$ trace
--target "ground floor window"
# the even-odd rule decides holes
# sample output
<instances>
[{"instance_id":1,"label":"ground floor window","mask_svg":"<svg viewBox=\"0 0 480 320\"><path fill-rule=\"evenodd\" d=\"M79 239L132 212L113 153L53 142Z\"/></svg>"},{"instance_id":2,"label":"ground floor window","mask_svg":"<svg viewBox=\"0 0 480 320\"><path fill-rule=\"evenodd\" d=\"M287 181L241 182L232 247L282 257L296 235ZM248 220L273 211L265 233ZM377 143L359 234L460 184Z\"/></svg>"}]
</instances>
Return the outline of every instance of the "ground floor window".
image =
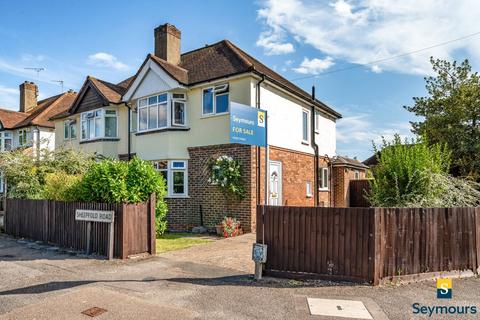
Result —
<instances>
[{"instance_id":1,"label":"ground floor window","mask_svg":"<svg viewBox=\"0 0 480 320\"><path fill-rule=\"evenodd\" d=\"M328 190L329 186L329 171L327 167L325 167L319 169L319 189L322 190Z\"/></svg>"},{"instance_id":2,"label":"ground floor window","mask_svg":"<svg viewBox=\"0 0 480 320\"><path fill-rule=\"evenodd\" d=\"M170 197L184 197L188 196L188 178L187 161L183 160L164 160L160 161L155 161L154 164L155 168L162 174L165 180L167 187L167 195Z\"/></svg>"}]
</instances>

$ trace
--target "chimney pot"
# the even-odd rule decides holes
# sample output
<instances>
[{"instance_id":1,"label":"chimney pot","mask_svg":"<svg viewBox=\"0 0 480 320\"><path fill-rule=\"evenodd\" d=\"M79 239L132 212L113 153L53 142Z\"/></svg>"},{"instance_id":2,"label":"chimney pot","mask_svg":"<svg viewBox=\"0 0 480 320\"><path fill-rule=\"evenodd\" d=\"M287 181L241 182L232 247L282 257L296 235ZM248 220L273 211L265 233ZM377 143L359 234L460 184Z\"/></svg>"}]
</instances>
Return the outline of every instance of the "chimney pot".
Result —
<instances>
[{"instance_id":1,"label":"chimney pot","mask_svg":"<svg viewBox=\"0 0 480 320\"><path fill-rule=\"evenodd\" d=\"M20 92L20 112L29 112L35 108L37 107L38 90L38 86L33 82L25 81L24 83L20 84L19 88Z\"/></svg>"},{"instance_id":2,"label":"chimney pot","mask_svg":"<svg viewBox=\"0 0 480 320\"><path fill-rule=\"evenodd\" d=\"M181 47L181 31L173 25L166 23L154 29L155 47L155 56L156 56L172 64L177 65L180 63Z\"/></svg>"}]
</instances>

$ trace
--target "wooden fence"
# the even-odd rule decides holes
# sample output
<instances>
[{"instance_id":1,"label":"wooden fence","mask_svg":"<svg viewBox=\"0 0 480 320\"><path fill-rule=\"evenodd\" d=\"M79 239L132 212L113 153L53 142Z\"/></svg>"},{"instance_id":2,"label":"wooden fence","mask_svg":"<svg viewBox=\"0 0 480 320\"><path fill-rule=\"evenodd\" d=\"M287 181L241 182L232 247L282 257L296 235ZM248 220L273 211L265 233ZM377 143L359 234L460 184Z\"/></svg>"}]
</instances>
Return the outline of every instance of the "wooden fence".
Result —
<instances>
[{"instance_id":1,"label":"wooden fence","mask_svg":"<svg viewBox=\"0 0 480 320\"><path fill-rule=\"evenodd\" d=\"M471 270L475 273L480 265L480 208L427 208L421 209L399 208L333 208L311 207L257 206L257 242L261 243L263 238L268 247L265 270L267 274L295 277L316 277L361 281L377 284L382 280L389 280L397 276L414 275L429 272Z\"/></svg>"},{"instance_id":2,"label":"wooden fence","mask_svg":"<svg viewBox=\"0 0 480 320\"><path fill-rule=\"evenodd\" d=\"M5 228L5 232L13 236L27 238L57 245L61 247L82 251L89 251L96 254L106 256L108 252L108 223L75 221L75 209L100 210L111 210L115 211L114 222L114 256L124 259L133 254L146 253L155 254L155 196L153 195L147 203L133 204L117 204L74 202L66 202L43 200L7 199ZM87 250L87 223L91 223L91 233L90 250Z\"/></svg>"},{"instance_id":3,"label":"wooden fence","mask_svg":"<svg viewBox=\"0 0 480 320\"><path fill-rule=\"evenodd\" d=\"M370 207L370 202L366 199L366 195L370 190L370 180L366 179L359 180L349 180L349 197L350 201L349 206L352 207Z\"/></svg>"}]
</instances>

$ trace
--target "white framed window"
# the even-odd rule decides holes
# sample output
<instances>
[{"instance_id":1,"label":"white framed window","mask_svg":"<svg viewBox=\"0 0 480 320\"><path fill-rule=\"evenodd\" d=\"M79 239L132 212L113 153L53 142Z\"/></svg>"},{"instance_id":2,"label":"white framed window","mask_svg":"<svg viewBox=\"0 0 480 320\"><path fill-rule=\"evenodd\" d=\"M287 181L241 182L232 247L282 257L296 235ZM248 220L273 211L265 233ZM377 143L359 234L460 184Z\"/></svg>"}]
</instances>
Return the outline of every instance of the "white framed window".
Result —
<instances>
[{"instance_id":1,"label":"white framed window","mask_svg":"<svg viewBox=\"0 0 480 320\"><path fill-rule=\"evenodd\" d=\"M1 132L0 133L0 152L8 151L12 150L13 142L13 136L12 132L7 131L3 131Z\"/></svg>"},{"instance_id":2,"label":"white framed window","mask_svg":"<svg viewBox=\"0 0 480 320\"><path fill-rule=\"evenodd\" d=\"M18 144L20 147L25 146L31 142L29 138L30 136L29 132L30 133L28 129L22 129L18 131Z\"/></svg>"},{"instance_id":3,"label":"white framed window","mask_svg":"<svg viewBox=\"0 0 480 320\"><path fill-rule=\"evenodd\" d=\"M308 110L304 109L302 111L302 142L307 143L309 142L310 132L310 121L309 117L310 113Z\"/></svg>"},{"instance_id":4,"label":"white framed window","mask_svg":"<svg viewBox=\"0 0 480 320\"><path fill-rule=\"evenodd\" d=\"M202 99L202 115L224 114L229 112L229 84L222 84L214 87L210 87L203 90Z\"/></svg>"},{"instance_id":5,"label":"white framed window","mask_svg":"<svg viewBox=\"0 0 480 320\"><path fill-rule=\"evenodd\" d=\"M81 141L89 140L93 140L103 138L118 138L118 119L117 110L105 109L102 108L82 113L81 116Z\"/></svg>"},{"instance_id":6,"label":"white framed window","mask_svg":"<svg viewBox=\"0 0 480 320\"><path fill-rule=\"evenodd\" d=\"M188 176L187 161L183 160L164 160L154 162L155 169L159 171L163 176L166 182L167 188L167 195L170 197L188 197Z\"/></svg>"},{"instance_id":7,"label":"white framed window","mask_svg":"<svg viewBox=\"0 0 480 320\"><path fill-rule=\"evenodd\" d=\"M182 93L163 93L161 94L140 99L137 101L138 122L137 127L139 132L166 128L172 126L186 126L186 94Z\"/></svg>"},{"instance_id":8,"label":"white framed window","mask_svg":"<svg viewBox=\"0 0 480 320\"><path fill-rule=\"evenodd\" d=\"M312 188L311 181L307 181L306 184L306 196L307 198L311 198L313 196L312 193Z\"/></svg>"},{"instance_id":9,"label":"white framed window","mask_svg":"<svg viewBox=\"0 0 480 320\"><path fill-rule=\"evenodd\" d=\"M355 180L359 180L360 178L360 172L357 170L355 170L354 173L354 178Z\"/></svg>"},{"instance_id":10,"label":"white framed window","mask_svg":"<svg viewBox=\"0 0 480 320\"><path fill-rule=\"evenodd\" d=\"M319 110L318 112L315 108L314 121L314 129L316 133L319 133L319 129L320 125L319 126L320 115Z\"/></svg>"},{"instance_id":11,"label":"white framed window","mask_svg":"<svg viewBox=\"0 0 480 320\"><path fill-rule=\"evenodd\" d=\"M172 125L175 126L185 126L186 124L186 95L183 93L173 93L172 96Z\"/></svg>"},{"instance_id":12,"label":"white framed window","mask_svg":"<svg viewBox=\"0 0 480 320\"><path fill-rule=\"evenodd\" d=\"M322 190L328 190L329 188L329 171L328 167L324 167L319 169L319 189Z\"/></svg>"},{"instance_id":13,"label":"white framed window","mask_svg":"<svg viewBox=\"0 0 480 320\"><path fill-rule=\"evenodd\" d=\"M71 119L64 121L64 140L71 140L76 139L77 135L76 121Z\"/></svg>"},{"instance_id":14,"label":"white framed window","mask_svg":"<svg viewBox=\"0 0 480 320\"><path fill-rule=\"evenodd\" d=\"M130 114L130 132L135 132L137 131L138 119L138 112L135 110L131 109L129 110Z\"/></svg>"},{"instance_id":15,"label":"white framed window","mask_svg":"<svg viewBox=\"0 0 480 320\"><path fill-rule=\"evenodd\" d=\"M4 193L4 176L3 172L0 172L0 193Z\"/></svg>"}]
</instances>

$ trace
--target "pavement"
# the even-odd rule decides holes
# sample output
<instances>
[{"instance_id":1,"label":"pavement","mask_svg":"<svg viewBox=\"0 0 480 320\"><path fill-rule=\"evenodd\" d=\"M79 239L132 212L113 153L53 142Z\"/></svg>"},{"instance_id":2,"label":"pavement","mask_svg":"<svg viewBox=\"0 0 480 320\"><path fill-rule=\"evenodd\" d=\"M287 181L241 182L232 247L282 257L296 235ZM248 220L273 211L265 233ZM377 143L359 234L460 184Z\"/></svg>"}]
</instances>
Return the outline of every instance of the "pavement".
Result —
<instances>
[{"instance_id":1,"label":"pavement","mask_svg":"<svg viewBox=\"0 0 480 320\"><path fill-rule=\"evenodd\" d=\"M109 261L89 258L34 246L0 235L0 319L92 319L83 313L97 307L100 312L94 319L322 319L343 319L310 315L307 298L350 300L362 301L374 319L441 319L443 316L413 315L412 303L424 305L475 305L480 309L480 278L453 279L453 300L441 301L436 299L436 285L434 280L402 285L375 287L346 283L323 281L311 281L307 282L268 278L260 282L254 281L251 274L250 249L255 237L248 235L214 242L160 255L156 257ZM477 319L476 315L470 316L462 315L461 319ZM448 315L445 319L459 319L459 315Z\"/></svg>"}]
</instances>

